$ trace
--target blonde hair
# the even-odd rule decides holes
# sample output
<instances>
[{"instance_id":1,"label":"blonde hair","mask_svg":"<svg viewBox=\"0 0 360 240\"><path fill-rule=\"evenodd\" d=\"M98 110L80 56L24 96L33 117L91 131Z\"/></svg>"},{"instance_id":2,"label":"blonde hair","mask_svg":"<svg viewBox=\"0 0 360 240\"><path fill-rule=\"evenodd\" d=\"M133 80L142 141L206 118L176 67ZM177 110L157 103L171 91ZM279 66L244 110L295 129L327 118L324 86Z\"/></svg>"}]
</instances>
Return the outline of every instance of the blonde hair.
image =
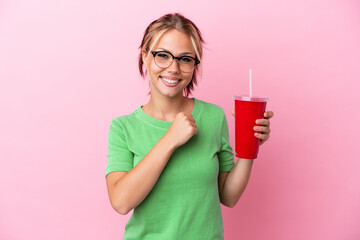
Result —
<instances>
[{"instance_id":1,"label":"blonde hair","mask_svg":"<svg viewBox=\"0 0 360 240\"><path fill-rule=\"evenodd\" d=\"M154 21L149 25L145 31L140 47L139 62L139 70L142 77L144 77L146 73L143 68L144 63L142 56L143 53L149 54L162 35L168 30L175 29L184 33L189 37L193 46L195 51L196 57L201 63L195 67L194 72L192 78L190 82L184 90L185 97L189 95L197 84L197 76L200 67L200 78L202 74L202 66L201 62L203 51L203 46L204 42L200 31L194 23L179 13L174 13L172 14L167 14L158 19Z\"/></svg>"}]
</instances>

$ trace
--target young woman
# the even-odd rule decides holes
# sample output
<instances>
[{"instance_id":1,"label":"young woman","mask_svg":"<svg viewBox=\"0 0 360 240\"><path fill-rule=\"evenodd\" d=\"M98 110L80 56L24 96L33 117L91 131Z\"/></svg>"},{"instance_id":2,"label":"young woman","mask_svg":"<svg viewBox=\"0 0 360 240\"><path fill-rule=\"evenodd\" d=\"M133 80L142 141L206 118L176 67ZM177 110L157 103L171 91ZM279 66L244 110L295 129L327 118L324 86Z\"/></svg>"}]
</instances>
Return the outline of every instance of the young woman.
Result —
<instances>
[{"instance_id":1,"label":"young woman","mask_svg":"<svg viewBox=\"0 0 360 240\"><path fill-rule=\"evenodd\" d=\"M140 107L130 114L113 119L110 127L108 139L108 162L106 168L106 181L111 205L117 212L124 215L133 209L133 214L126 225L123 239L150 240L168 240L179 239L184 240L223 239L223 223L220 204L230 207L234 207L245 189L250 175L253 159L238 159L235 165L233 152L229 142L228 127L224 112L221 107L188 96L194 88L201 63L203 39L199 30L193 22L179 14L168 14L151 23L146 30L141 45L141 51L139 57L139 69L142 76L147 75L150 82L150 99L148 103ZM263 119L259 119L258 126L254 126L262 143L269 139L269 119L273 116L273 112L266 112Z\"/></svg>"}]
</instances>

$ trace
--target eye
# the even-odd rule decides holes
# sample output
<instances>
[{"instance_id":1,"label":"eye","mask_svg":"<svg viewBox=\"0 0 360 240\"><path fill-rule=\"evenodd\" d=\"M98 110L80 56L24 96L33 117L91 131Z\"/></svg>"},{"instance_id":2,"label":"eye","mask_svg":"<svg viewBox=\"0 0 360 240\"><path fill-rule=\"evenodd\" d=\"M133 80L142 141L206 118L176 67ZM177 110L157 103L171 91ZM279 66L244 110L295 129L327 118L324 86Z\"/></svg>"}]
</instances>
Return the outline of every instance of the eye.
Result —
<instances>
[{"instance_id":1,"label":"eye","mask_svg":"<svg viewBox=\"0 0 360 240\"><path fill-rule=\"evenodd\" d=\"M180 60L181 62L186 63L190 63L194 60L192 58L188 57L181 57Z\"/></svg>"},{"instance_id":2,"label":"eye","mask_svg":"<svg viewBox=\"0 0 360 240\"><path fill-rule=\"evenodd\" d=\"M157 56L162 59L168 59L169 57L169 55L165 53L158 53Z\"/></svg>"}]
</instances>

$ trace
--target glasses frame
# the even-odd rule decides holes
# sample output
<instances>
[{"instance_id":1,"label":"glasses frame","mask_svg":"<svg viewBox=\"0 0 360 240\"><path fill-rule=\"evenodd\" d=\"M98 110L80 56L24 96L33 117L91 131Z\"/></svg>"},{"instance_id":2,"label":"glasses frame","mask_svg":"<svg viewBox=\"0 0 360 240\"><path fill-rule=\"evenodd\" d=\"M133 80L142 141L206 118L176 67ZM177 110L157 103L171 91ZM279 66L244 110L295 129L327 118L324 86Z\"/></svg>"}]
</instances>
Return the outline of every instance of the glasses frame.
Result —
<instances>
[{"instance_id":1,"label":"glasses frame","mask_svg":"<svg viewBox=\"0 0 360 240\"><path fill-rule=\"evenodd\" d=\"M156 60L155 63L158 67L159 67L163 69L165 69L171 66L174 61L174 59L180 60L184 57L193 59L195 62L194 66L192 70L190 72L194 70L195 68L200 62L198 59L190 56L186 56L176 57L171 53L167 51L162 50L160 51L151 51L152 55L153 55L155 61L155 56L157 55L157 54L162 52L170 54L172 56L172 60L170 64L168 65L170 66L164 67L160 67L156 62ZM183 72L184 72L183 70L182 72L180 68L179 68L182 73Z\"/></svg>"}]
</instances>

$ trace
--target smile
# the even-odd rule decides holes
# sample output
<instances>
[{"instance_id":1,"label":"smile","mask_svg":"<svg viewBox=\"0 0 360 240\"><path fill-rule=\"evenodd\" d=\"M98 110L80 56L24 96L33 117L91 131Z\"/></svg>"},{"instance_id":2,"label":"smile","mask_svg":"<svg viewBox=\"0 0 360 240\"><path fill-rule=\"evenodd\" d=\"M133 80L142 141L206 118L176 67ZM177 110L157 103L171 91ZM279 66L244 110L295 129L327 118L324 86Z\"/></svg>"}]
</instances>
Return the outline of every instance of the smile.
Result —
<instances>
[{"instance_id":1,"label":"smile","mask_svg":"<svg viewBox=\"0 0 360 240\"><path fill-rule=\"evenodd\" d=\"M166 86L170 87L174 87L178 85L178 82L182 81L179 79L171 79L163 77L160 77L162 81Z\"/></svg>"}]
</instances>

